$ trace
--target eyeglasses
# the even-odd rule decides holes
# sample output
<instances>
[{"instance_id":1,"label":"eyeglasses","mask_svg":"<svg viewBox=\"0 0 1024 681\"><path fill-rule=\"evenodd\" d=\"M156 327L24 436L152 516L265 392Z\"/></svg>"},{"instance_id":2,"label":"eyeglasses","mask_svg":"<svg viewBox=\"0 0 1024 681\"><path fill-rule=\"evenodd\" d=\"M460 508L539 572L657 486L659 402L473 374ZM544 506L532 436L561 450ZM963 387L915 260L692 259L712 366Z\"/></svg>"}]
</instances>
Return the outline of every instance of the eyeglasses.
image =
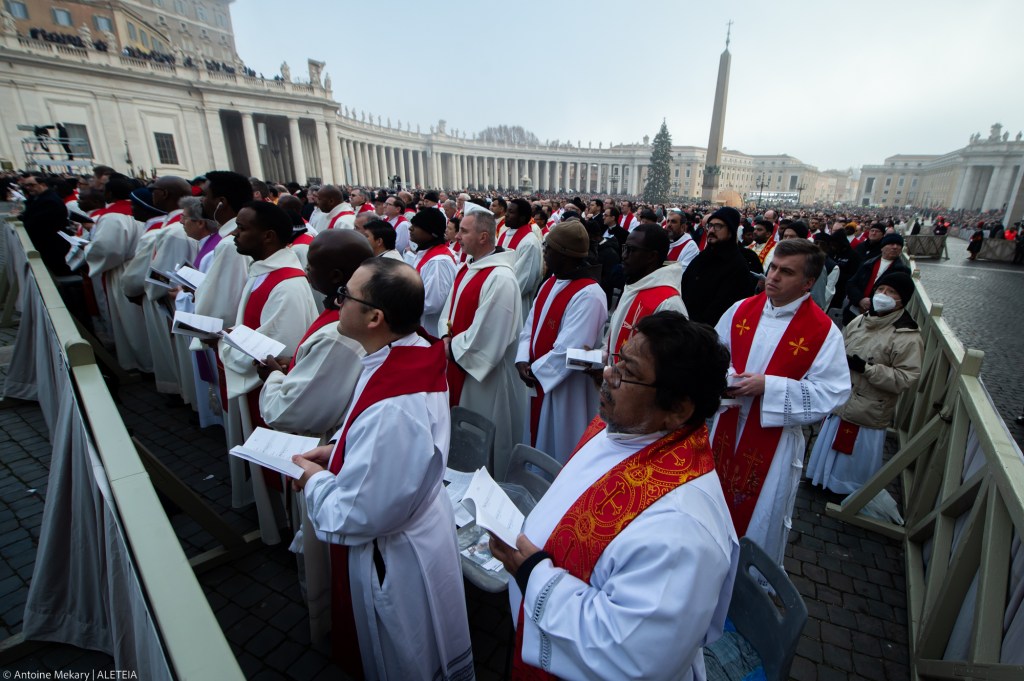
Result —
<instances>
[{"instance_id":1,"label":"eyeglasses","mask_svg":"<svg viewBox=\"0 0 1024 681\"><path fill-rule=\"evenodd\" d=\"M337 303L338 307L342 306L345 300L349 300L381 311L385 321L388 321L387 312L381 307L371 302L352 297L349 293L347 287L343 285L337 289Z\"/></svg>"},{"instance_id":2,"label":"eyeglasses","mask_svg":"<svg viewBox=\"0 0 1024 681\"><path fill-rule=\"evenodd\" d=\"M637 251L652 251L655 250L647 247L625 244L622 248L623 256L629 256L632 252Z\"/></svg>"},{"instance_id":3,"label":"eyeglasses","mask_svg":"<svg viewBox=\"0 0 1024 681\"><path fill-rule=\"evenodd\" d=\"M617 353L610 355L613 359L614 363L605 366L603 370L603 378L611 388L616 389L623 383L647 387L658 387L657 382L648 383L626 379L622 378L621 371L618 367L618 359L620 355Z\"/></svg>"}]
</instances>

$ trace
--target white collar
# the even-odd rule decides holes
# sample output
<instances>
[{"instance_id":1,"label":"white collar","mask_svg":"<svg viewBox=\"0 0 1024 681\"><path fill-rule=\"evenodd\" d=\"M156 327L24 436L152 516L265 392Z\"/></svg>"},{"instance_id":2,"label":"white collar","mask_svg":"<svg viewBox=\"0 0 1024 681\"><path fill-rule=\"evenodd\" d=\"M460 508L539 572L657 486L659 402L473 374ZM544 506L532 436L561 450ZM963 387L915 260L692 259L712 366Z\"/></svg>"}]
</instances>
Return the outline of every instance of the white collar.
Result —
<instances>
[{"instance_id":1,"label":"white collar","mask_svg":"<svg viewBox=\"0 0 1024 681\"><path fill-rule=\"evenodd\" d=\"M364 355L361 359L364 369L369 370L375 369L382 365L390 353L392 347L399 346L428 346L427 342L415 332L388 344L371 354Z\"/></svg>"},{"instance_id":2,"label":"white collar","mask_svg":"<svg viewBox=\"0 0 1024 681\"><path fill-rule=\"evenodd\" d=\"M779 307L775 307L769 298L766 302L763 312L765 316L776 318L793 317L799 308L810 295L809 293L805 293L797 299L785 305Z\"/></svg>"}]
</instances>

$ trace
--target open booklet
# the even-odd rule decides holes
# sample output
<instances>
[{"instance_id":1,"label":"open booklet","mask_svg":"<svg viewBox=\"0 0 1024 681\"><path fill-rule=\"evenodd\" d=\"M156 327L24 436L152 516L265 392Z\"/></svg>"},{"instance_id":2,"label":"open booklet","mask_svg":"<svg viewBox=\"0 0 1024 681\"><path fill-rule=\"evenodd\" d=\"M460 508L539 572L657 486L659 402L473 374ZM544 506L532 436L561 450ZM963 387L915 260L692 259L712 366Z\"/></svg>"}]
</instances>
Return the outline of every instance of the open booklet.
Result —
<instances>
[{"instance_id":1,"label":"open booklet","mask_svg":"<svg viewBox=\"0 0 1024 681\"><path fill-rule=\"evenodd\" d=\"M152 267L146 279L147 282L168 288L179 287L192 291L196 291L205 279L206 274L187 265L181 265L174 272L162 270Z\"/></svg>"},{"instance_id":2,"label":"open booklet","mask_svg":"<svg viewBox=\"0 0 1024 681\"><path fill-rule=\"evenodd\" d=\"M176 311L173 318L171 331L176 334L196 337L202 339L210 339L217 338L223 331L223 322L221 318L202 315L181 311Z\"/></svg>"},{"instance_id":3,"label":"open booklet","mask_svg":"<svg viewBox=\"0 0 1024 681\"><path fill-rule=\"evenodd\" d=\"M69 243L71 246L65 256L65 260L69 268L74 271L80 268L86 261L86 257L85 248L90 242L86 239L68 234L62 231L58 231L59 236Z\"/></svg>"},{"instance_id":4,"label":"open booklet","mask_svg":"<svg viewBox=\"0 0 1024 681\"><path fill-rule=\"evenodd\" d=\"M286 349L285 345L244 325L238 325L229 332L223 331L223 319L179 311L175 311L172 323L172 333L191 336L206 340L219 339L228 345L262 363L269 356L277 357Z\"/></svg>"},{"instance_id":5,"label":"open booklet","mask_svg":"<svg viewBox=\"0 0 1024 681\"><path fill-rule=\"evenodd\" d=\"M312 450L320 444L319 438L301 436L275 431L258 426L244 443L229 450L231 455L250 461L295 479L301 477L303 469L291 461L292 456Z\"/></svg>"},{"instance_id":6,"label":"open booklet","mask_svg":"<svg viewBox=\"0 0 1024 681\"><path fill-rule=\"evenodd\" d=\"M602 349L590 350L575 348L568 348L566 354L566 368L576 370L603 369L605 363Z\"/></svg>"},{"instance_id":7,"label":"open booklet","mask_svg":"<svg viewBox=\"0 0 1024 681\"><path fill-rule=\"evenodd\" d=\"M509 546L515 547L518 536L521 532L525 517L508 496L493 479L484 467L474 472L461 503L474 515L477 524L490 532Z\"/></svg>"}]
</instances>

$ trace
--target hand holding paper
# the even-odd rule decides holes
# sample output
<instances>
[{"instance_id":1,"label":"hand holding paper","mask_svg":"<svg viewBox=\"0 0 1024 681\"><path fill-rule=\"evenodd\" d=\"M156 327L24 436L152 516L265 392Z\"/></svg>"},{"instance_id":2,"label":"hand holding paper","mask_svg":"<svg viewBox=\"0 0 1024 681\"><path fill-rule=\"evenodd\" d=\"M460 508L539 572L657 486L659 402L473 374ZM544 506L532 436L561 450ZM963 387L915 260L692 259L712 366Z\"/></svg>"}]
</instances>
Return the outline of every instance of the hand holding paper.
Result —
<instances>
[{"instance_id":1,"label":"hand holding paper","mask_svg":"<svg viewBox=\"0 0 1024 681\"><path fill-rule=\"evenodd\" d=\"M474 514L477 524L487 530L510 546L515 546L525 518L509 497L491 477L485 469L481 468L474 474L462 502Z\"/></svg>"}]
</instances>

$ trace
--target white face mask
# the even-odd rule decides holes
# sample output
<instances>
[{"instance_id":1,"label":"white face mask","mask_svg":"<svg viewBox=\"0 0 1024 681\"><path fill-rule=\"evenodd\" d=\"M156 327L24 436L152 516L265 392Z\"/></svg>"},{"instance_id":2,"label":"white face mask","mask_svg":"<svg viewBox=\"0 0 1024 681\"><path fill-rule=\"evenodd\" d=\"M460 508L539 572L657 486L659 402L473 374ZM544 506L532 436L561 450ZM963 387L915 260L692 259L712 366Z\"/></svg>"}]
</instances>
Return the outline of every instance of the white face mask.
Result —
<instances>
[{"instance_id":1,"label":"white face mask","mask_svg":"<svg viewBox=\"0 0 1024 681\"><path fill-rule=\"evenodd\" d=\"M896 309L896 300L886 294L876 293L872 298L872 308L876 313L883 314L892 311Z\"/></svg>"}]
</instances>

